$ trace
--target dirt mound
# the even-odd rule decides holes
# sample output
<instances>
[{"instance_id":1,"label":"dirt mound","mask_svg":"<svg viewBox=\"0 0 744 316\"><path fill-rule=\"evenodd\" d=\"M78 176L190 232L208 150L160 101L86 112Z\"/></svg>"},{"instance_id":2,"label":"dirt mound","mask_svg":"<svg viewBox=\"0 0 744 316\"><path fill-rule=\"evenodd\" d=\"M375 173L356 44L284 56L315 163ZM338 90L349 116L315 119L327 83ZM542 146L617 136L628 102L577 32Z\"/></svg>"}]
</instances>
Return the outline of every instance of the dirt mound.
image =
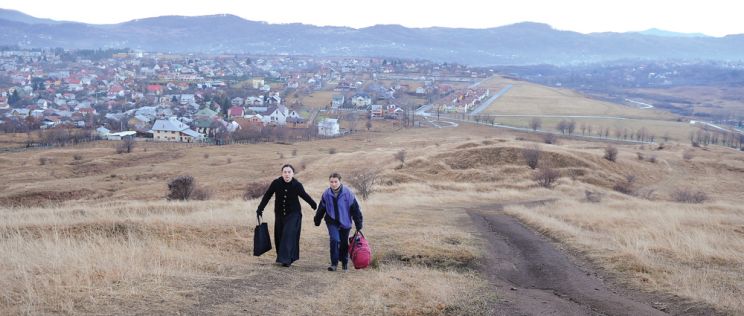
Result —
<instances>
[{"instance_id":1,"label":"dirt mound","mask_svg":"<svg viewBox=\"0 0 744 316\"><path fill-rule=\"evenodd\" d=\"M441 154L434 157L432 161L442 161L453 169L459 170L488 167L497 167L505 165L525 165L526 163L522 155L523 148L511 147L483 147L460 150L450 153ZM549 164L552 168L586 167L590 166L584 161L570 155L546 151L542 151L540 157L540 164Z\"/></svg>"}]
</instances>

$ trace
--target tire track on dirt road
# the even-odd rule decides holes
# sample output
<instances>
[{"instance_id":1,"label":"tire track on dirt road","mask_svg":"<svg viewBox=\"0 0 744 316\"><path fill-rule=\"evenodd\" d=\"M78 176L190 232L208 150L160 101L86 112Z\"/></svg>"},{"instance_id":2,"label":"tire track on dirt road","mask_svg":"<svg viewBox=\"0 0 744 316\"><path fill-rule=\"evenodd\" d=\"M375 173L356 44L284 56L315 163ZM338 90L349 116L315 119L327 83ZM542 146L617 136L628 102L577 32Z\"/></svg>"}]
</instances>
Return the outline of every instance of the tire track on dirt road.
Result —
<instances>
[{"instance_id":1,"label":"tire track on dirt road","mask_svg":"<svg viewBox=\"0 0 744 316\"><path fill-rule=\"evenodd\" d=\"M576 264L565 254L555 248L549 241L522 225L518 220L501 212L505 205L495 205L489 210L468 210L469 215L488 245L486 262L482 268L494 286L499 302L494 311L496 315L668 315L649 304L637 301L617 293L615 289L606 285L596 272ZM551 201L536 201L519 204L542 203Z\"/></svg>"}]
</instances>

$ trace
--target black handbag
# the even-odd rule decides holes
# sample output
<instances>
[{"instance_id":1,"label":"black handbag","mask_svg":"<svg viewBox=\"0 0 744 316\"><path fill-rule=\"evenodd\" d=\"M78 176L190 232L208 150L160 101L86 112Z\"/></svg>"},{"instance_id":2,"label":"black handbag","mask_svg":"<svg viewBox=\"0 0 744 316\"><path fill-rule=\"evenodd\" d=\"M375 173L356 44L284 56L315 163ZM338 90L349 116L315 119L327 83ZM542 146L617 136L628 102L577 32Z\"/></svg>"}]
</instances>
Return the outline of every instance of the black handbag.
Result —
<instances>
[{"instance_id":1,"label":"black handbag","mask_svg":"<svg viewBox=\"0 0 744 316\"><path fill-rule=\"evenodd\" d=\"M257 216L258 224L254 230L254 239L253 256L259 256L272 249L269 231L267 223L262 222L262 216Z\"/></svg>"}]
</instances>

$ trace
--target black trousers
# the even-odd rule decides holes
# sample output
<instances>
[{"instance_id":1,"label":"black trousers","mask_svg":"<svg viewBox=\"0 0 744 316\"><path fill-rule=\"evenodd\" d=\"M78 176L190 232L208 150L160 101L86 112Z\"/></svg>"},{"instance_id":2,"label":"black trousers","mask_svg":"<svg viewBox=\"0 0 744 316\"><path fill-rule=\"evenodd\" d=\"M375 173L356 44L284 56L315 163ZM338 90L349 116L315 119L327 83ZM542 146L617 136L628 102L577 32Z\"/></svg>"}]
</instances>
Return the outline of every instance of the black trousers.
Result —
<instances>
[{"instance_id":1,"label":"black trousers","mask_svg":"<svg viewBox=\"0 0 744 316\"><path fill-rule=\"evenodd\" d=\"M301 212L297 211L298 212L291 212L286 215L283 215L279 212L276 213L276 218L274 232L275 247L277 255L276 262L284 264L290 264L299 259L299 251L302 216Z\"/></svg>"}]
</instances>

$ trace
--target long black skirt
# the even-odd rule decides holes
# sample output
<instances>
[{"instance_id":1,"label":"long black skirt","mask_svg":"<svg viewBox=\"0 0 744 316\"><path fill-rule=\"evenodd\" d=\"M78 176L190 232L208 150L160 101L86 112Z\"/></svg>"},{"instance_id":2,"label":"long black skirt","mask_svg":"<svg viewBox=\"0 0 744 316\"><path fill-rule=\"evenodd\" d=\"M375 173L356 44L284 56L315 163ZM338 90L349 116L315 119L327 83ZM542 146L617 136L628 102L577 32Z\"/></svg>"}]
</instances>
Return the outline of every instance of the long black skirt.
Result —
<instances>
[{"instance_id":1,"label":"long black skirt","mask_svg":"<svg viewBox=\"0 0 744 316\"><path fill-rule=\"evenodd\" d=\"M301 212L292 212L284 216L277 212L276 217L274 233L275 247L277 255L276 262L284 264L290 264L299 259L299 247L301 228L302 216Z\"/></svg>"}]
</instances>

